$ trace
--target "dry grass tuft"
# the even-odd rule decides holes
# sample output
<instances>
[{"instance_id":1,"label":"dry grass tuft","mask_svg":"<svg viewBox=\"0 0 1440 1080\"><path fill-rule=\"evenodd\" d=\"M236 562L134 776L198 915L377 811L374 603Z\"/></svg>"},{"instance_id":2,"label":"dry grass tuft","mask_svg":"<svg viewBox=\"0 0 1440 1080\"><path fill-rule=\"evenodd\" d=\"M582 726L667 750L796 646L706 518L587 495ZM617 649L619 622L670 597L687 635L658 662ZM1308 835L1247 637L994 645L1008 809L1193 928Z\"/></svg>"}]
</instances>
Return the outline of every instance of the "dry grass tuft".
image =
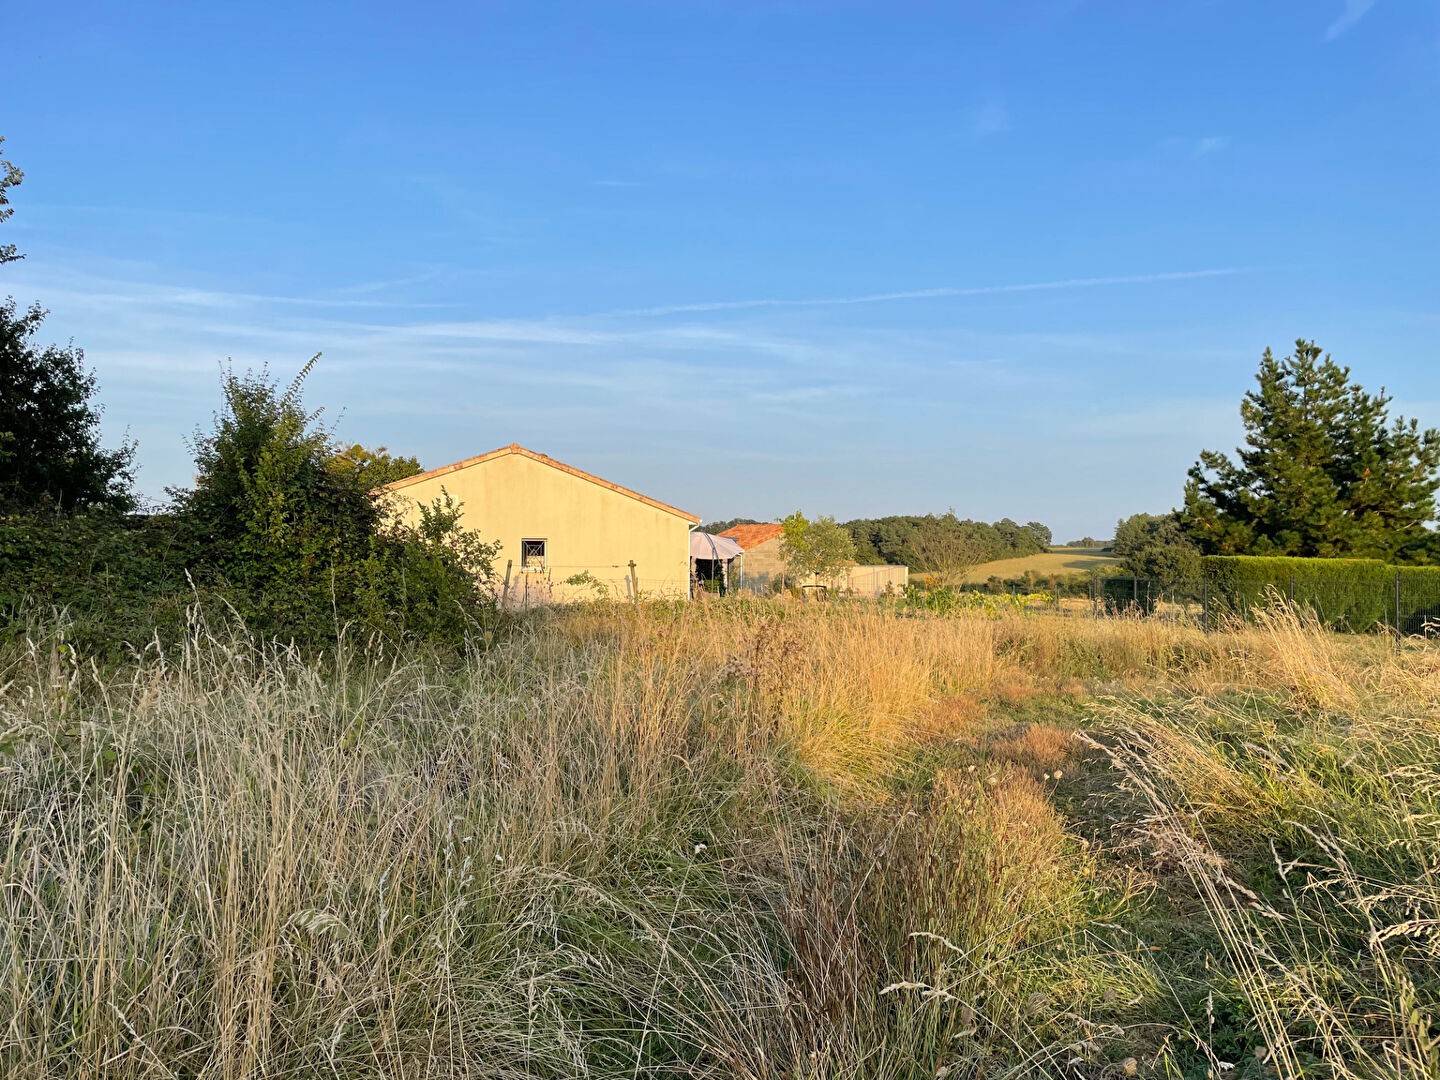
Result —
<instances>
[{"instance_id":1,"label":"dry grass tuft","mask_svg":"<svg viewBox=\"0 0 1440 1080\"><path fill-rule=\"evenodd\" d=\"M1024 725L1015 731L991 739L986 748L990 757L1023 765L1049 774L1067 764L1077 748L1074 730L1050 724L1031 723Z\"/></svg>"}]
</instances>

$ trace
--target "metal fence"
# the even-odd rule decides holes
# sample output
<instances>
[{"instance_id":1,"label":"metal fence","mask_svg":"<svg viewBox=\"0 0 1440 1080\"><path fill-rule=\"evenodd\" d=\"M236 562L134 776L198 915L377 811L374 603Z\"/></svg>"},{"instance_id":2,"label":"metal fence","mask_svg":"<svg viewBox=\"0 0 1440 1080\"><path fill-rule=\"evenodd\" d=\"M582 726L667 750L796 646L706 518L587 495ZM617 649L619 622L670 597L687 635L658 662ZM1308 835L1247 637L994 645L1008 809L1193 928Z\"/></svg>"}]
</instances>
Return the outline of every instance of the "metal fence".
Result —
<instances>
[{"instance_id":1,"label":"metal fence","mask_svg":"<svg viewBox=\"0 0 1440 1080\"><path fill-rule=\"evenodd\" d=\"M1206 629L1217 628L1229 620L1250 618L1258 608L1281 603L1312 613L1324 624L1358 632L1386 630L1403 635L1440 636L1440 573L1423 576L1400 573L1384 579L1362 578L1319 584L1288 579L1219 582L1213 579L1174 581L1128 576L1098 576L1081 585L1049 590L1037 584L1034 592L1016 582L1003 590L1018 597L1033 596L1025 605L1033 610L1100 618L1122 616L1192 621Z\"/></svg>"}]
</instances>

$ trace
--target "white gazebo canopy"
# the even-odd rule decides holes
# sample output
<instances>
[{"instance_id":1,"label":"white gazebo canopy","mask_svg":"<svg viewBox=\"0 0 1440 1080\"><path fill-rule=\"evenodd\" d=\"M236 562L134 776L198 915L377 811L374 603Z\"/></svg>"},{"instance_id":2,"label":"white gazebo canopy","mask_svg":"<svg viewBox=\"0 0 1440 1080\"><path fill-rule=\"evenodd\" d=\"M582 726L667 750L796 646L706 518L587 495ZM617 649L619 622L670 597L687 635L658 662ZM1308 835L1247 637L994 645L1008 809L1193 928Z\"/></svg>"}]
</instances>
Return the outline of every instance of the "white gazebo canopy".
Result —
<instances>
[{"instance_id":1,"label":"white gazebo canopy","mask_svg":"<svg viewBox=\"0 0 1440 1080\"><path fill-rule=\"evenodd\" d=\"M693 559L715 560L728 561L742 554L743 550L737 542L731 539L694 530L690 535L690 554Z\"/></svg>"}]
</instances>

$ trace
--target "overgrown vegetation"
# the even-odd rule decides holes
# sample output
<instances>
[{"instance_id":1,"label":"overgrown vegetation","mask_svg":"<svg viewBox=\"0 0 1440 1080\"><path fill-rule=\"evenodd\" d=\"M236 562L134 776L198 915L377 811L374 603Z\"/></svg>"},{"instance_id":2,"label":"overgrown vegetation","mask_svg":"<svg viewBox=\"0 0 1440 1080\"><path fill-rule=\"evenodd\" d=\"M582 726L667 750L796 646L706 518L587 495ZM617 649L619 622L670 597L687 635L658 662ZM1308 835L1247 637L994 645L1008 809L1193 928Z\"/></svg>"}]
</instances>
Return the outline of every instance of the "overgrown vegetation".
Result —
<instances>
[{"instance_id":1,"label":"overgrown vegetation","mask_svg":"<svg viewBox=\"0 0 1440 1080\"><path fill-rule=\"evenodd\" d=\"M354 447L341 451L300 398L308 365L285 389L262 373L227 373L223 381L224 405L210 430L195 434L196 481L193 489L173 492L174 505L142 516L125 512L120 500L77 505L50 498L48 483L25 484L0 519L0 616L14 635L45 609L62 608L86 652L114 656L157 635L167 641L180 633L183 614L192 603L221 604L256 633L313 648L327 647L346 631L460 647L496 630L497 616L488 589L496 546L460 526L460 506L446 501L424 508L418 521L406 522L370 493L378 476L413 473L412 462ZM21 471L6 470L13 481L27 479Z\"/></svg>"},{"instance_id":2,"label":"overgrown vegetation","mask_svg":"<svg viewBox=\"0 0 1440 1080\"><path fill-rule=\"evenodd\" d=\"M81 353L33 344L41 314L0 310L6 396L0 426L0 1073L17 1078L705 1077L868 1080L957 1077L1440 1077L1440 656L1427 641L1336 635L1268 586L1245 599L1259 614L1208 636L1181 622L1027 616L1047 596L958 592L967 565L1046 550L1047 528L936 517L786 523L786 550L799 571L827 574L850 559L903 562L937 578L878 604L722 600L694 605L589 603L529 614L502 634L485 589L497 548L459 526L459 507L443 500L402 521L371 490L420 470L417 460L336 444L300 401L305 371L284 390L264 373L225 376L223 411L195 439L197 483L160 512L131 513L128 448L103 450ZM1253 414L1268 465L1284 464L1284 499L1259 507L1262 460L1206 458L1220 480L1195 479L1224 543L1314 546L1293 515L1346 464L1354 521L1335 538L1423 558L1425 538L1405 516L1424 501L1433 435L1402 424L1363 447L1387 402L1345 389L1346 372L1306 354L1299 366L1269 365ZM1117 553L1139 561L1172 544L1175 518L1144 518L1117 537ZM1318 432L1296 400L1350 438L1286 465L1278 432ZM0 160L0 222L19 171ZM1341 623L1368 629L1357 599ZM1129 581L1131 611L1155 605Z\"/></svg>"},{"instance_id":3,"label":"overgrown vegetation","mask_svg":"<svg viewBox=\"0 0 1440 1080\"><path fill-rule=\"evenodd\" d=\"M192 613L183 650L139 652L125 668L102 675L53 623L0 650L0 823L8 840L0 855L0 1069L8 1076L767 1077L1436 1076L1440 716L1440 654L1361 637L1337 638L1284 612L1213 636L1158 621L956 616L896 617L872 606L751 603L584 607L534 616L501 646L461 659L344 636L322 657L257 642L230 623Z\"/></svg>"}]
</instances>

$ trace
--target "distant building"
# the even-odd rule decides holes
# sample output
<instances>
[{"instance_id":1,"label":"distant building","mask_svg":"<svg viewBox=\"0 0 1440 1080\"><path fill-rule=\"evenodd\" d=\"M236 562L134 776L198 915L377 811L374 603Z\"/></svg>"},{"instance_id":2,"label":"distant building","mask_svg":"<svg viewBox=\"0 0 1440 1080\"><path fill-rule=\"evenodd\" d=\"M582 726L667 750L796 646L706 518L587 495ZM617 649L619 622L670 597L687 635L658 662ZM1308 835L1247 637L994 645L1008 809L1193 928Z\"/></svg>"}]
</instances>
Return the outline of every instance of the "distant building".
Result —
<instances>
[{"instance_id":1,"label":"distant building","mask_svg":"<svg viewBox=\"0 0 1440 1080\"><path fill-rule=\"evenodd\" d=\"M784 529L779 523L739 524L717 535L736 542L742 550L738 569L732 572L732 579L736 585L753 591L764 592L784 575L785 563L779 551Z\"/></svg>"},{"instance_id":2,"label":"distant building","mask_svg":"<svg viewBox=\"0 0 1440 1080\"><path fill-rule=\"evenodd\" d=\"M734 587L756 592L768 591L785 578L786 568L780 548L783 537L783 527L780 523L739 524L718 535L733 540L744 550L737 567L731 571L731 582ZM903 590L908 581L908 567L896 565L851 565L837 587L843 591L854 595L873 598ZM813 585L814 580L794 584Z\"/></svg>"},{"instance_id":3,"label":"distant building","mask_svg":"<svg viewBox=\"0 0 1440 1080\"><path fill-rule=\"evenodd\" d=\"M641 595L688 597L691 573L690 533L699 517L515 444L392 483L381 490L407 521L418 522L419 508L447 494L462 505L462 523L488 541L502 543L495 571L508 575L507 603L517 606L606 595L626 599L638 585Z\"/></svg>"}]
</instances>

